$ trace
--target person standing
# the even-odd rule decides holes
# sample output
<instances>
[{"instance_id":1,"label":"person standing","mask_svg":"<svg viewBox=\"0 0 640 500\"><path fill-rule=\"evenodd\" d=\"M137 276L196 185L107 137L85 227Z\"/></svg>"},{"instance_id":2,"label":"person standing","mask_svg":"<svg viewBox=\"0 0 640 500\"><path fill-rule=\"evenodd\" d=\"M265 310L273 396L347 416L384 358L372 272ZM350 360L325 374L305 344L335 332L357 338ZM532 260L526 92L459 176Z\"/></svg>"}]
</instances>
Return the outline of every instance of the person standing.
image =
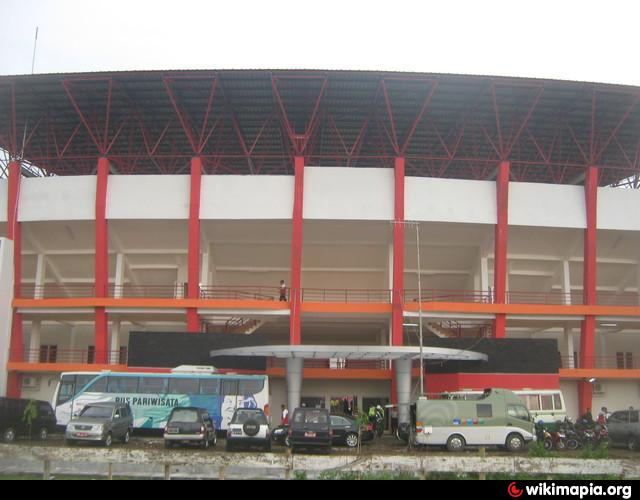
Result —
<instances>
[{"instance_id":1,"label":"person standing","mask_svg":"<svg viewBox=\"0 0 640 500\"><path fill-rule=\"evenodd\" d=\"M284 280L281 280L280 283L280 292L279 301L287 301L287 290L286 285Z\"/></svg>"},{"instance_id":2,"label":"person standing","mask_svg":"<svg viewBox=\"0 0 640 500\"><path fill-rule=\"evenodd\" d=\"M289 414L288 410L284 404L282 404L281 407L281 424L283 425L287 425L289 424L289 420L288 415Z\"/></svg>"}]
</instances>

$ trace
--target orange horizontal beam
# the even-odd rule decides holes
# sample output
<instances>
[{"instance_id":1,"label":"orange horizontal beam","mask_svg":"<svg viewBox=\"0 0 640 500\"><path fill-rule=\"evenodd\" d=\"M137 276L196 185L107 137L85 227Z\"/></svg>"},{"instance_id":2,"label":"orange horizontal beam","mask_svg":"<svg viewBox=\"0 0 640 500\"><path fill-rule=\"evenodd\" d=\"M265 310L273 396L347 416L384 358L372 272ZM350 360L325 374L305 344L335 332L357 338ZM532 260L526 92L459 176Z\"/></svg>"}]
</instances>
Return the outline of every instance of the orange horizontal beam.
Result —
<instances>
[{"instance_id":1,"label":"orange horizontal beam","mask_svg":"<svg viewBox=\"0 0 640 500\"><path fill-rule=\"evenodd\" d=\"M559 375L561 379L576 379L580 380L588 378L605 379L640 379L640 369L559 369Z\"/></svg>"},{"instance_id":2,"label":"orange horizontal beam","mask_svg":"<svg viewBox=\"0 0 640 500\"><path fill-rule=\"evenodd\" d=\"M6 369L11 372L56 372L79 371L93 371L98 372L103 371L124 372L129 370L126 365L91 364L81 363L40 363L18 362L9 362Z\"/></svg>"},{"instance_id":3,"label":"orange horizontal beam","mask_svg":"<svg viewBox=\"0 0 640 500\"><path fill-rule=\"evenodd\" d=\"M87 298L27 299L23 298L14 298L12 307L19 308L83 308L91 307L128 308L168 308L183 309L187 308L238 309L288 310L289 306L287 302L256 300L212 300L190 299L148 298L120 298L122 299L89 297Z\"/></svg>"},{"instance_id":4,"label":"orange horizontal beam","mask_svg":"<svg viewBox=\"0 0 640 500\"><path fill-rule=\"evenodd\" d=\"M442 302L422 302L422 313L431 311L438 312L451 312L470 313L528 315L570 315L583 316L587 315L602 316L640 316L640 306L609 306L587 305L558 305L536 304L496 304L474 303ZM417 302L404 303L404 310L416 312L420 309Z\"/></svg>"}]
</instances>

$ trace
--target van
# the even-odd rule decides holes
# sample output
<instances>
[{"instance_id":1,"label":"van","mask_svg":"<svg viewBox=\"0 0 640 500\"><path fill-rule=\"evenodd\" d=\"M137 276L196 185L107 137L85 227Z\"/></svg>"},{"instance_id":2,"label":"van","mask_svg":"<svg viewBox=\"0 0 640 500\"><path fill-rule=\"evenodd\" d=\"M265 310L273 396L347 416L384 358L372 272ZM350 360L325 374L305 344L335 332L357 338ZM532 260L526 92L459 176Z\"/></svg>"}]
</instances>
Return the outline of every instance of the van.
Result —
<instances>
[{"instance_id":1,"label":"van","mask_svg":"<svg viewBox=\"0 0 640 500\"><path fill-rule=\"evenodd\" d=\"M640 410L630 409L628 410L622 410L613 412L607 420L606 424L611 441L616 445L621 444L625 445L629 450L636 451L640 450Z\"/></svg>"},{"instance_id":2,"label":"van","mask_svg":"<svg viewBox=\"0 0 640 500\"><path fill-rule=\"evenodd\" d=\"M423 445L440 445L451 451L463 451L466 446L503 446L508 450L514 452L522 451L528 442L535 440L535 430L531 415L519 397L511 391L503 389L487 389L475 399L460 400L447 398L439 399L419 398L411 412L414 444Z\"/></svg>"},{"instance_id":3,"label":"van","mask_svg":"<svg viewBox=\"0 0 640 500\"><path fill-rule=\"evenodd\" d=\"M55 429L56 421L54 412L50 404L45 401L0 397L0 430L3 441L8 443L14 441L19 436L29 436L29 427L25 421L24 417L26 408L30 401L34 401L36 412L36 418L32 421L31 428L31 432L34 437L36 436L41 440L46 440L49 434Z\"/></svg>"},{"instance_id":4,"label":"van","mask_svg":"<svg viewBox=\"0 0 640 500\"><path fill-rule=\"evenodd\" d=\"M327 451L331 451L332 439L332 430L329 409L311 408L300 407L295 409L292 417L290 421L289 438L292 452L296 452L299 448L322 448Z\"/></svg>"}]
</instances>

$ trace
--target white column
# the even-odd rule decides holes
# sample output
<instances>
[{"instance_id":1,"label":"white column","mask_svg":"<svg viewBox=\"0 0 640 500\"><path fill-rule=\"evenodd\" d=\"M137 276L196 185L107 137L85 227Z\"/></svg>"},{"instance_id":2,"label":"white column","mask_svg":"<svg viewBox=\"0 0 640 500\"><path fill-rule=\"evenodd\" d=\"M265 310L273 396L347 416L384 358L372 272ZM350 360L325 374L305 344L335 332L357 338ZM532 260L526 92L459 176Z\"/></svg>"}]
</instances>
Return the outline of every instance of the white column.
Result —
<instances>
[{"instance_id":1,"label":"white column","mask_svg":"<svg viewBox=\"0 0 640 500\"><path fill-rule=\"evenodd\" d=\"M13 317L11 304L14 297L13 258L13 241L4 238L0 238L0 396L5 396L7 387L7 375L6 367L9 357L9 350Z\"/></svg>"},{"instance_id":2,"label":"white column","mask_svg":"<svg viewBox=\"0 0 640 500\"><path fill-rule=\"evenodd\" d=\"M210 273L209 270L210 258L210 254L208 251L205 253L203 253L202 257L201 272L200 283L203 287L209 285L209 277Z\"/></svg>"},{"instance_id":3,"label":"white column","mask_svg":"<svg viewBox=\"0 0 640 500\"><path fill-rule=\"evenodd\" d=\"M29 347L29 357L28 361L33 362L38 362L41 343L41 320L35 320L32 322L31 329Z\"/></svg>"},{"instance_id":4,"label":"white column","mask_svg":"<svg viewBox=\"0 0 640 500\"><path fill-rule=\"evenodd\" d=\"M115 284L115 291L114 298L123 298L123 293L124 277L125 267L124 254L118 253L116 256Z\"/></svg>"},{"instance_id":5,"label":"white column","mask_svg":"<svg viewBox=\"0 0 640 500\"><path fill-rule=\"evenodd\" d=\"M177 279L176 290L175 294L176 298L184 298L184 285L188 279L188 270L186 264L179 266L177 274Z\"/></svg>"},{"instance_id":6,"label":"white column","mask_svg":"<svg viewBox=\"0 0 640 500\"><path fill-rule=\"evenodd\" d=\"M393 291L392 293L393 287L393 244L389 244L388 249L387 271L388 281L388 288L390 292L390 302L393 303Z\"/></svg>"},{"instance_id":7,"label":"white column","mask_svg":"<svg viewBox=\"0 0 640 500\"><path fill-rule=\"evenodd\" d=\"M564 330L564 345L567 358L566 368L575 368L574 363L574 356L573 358L574 350L574 345L571 327L565 325Z\"/></svg>"},{"instance_id":8,"label":"white column","mask_svg":"<svg viewBox=\"0 0 640 500\"><path fill-rule=\"evenodd\" d=\"M302 382L303 376L303 358L286 358L286 371L287 393L288 409L292 417L293 411L300 406Z\"/></svg>"},{"instance_id":9,"label":"white column","mask_svg":"<svg viewBox=\"0 0 640 500\"><path fill-rule=\"evenodd\" d=\"M396 372L396 385L398 401L398 424L406 423L410 422L409 404L411 399L411 369L412 363L410 359L398 359L393 362Z\"/></svg>"},{"instance_id":10,"label":"white column","mask_svg":"<svg viewBox=\"0 0 640 500\"><path fill-rule=\"evenodd\" d=\"M44 292L43 288L45 283L46 273L46 262L44 254L38 254L37 259L36 267L35 284L35 291L34 298L38 299L42 299L44 296Z\"/></svg>"},{"instance_id":11,"label":"white column","mask_svg":"<svg viewBox=\"0 0 640 500\"><path fill-rule=\"evenodd\" d=\"M564 305L571 305L571 292L570 271L569 260L563 260L562 265L562 288L564 295Z\"/></svg>"},{"instance_id":12,"label":"white column","mask_svg":"<svg viewBox=\"0 0 640 500\"><path fill-rule=\"evenodd\" d=\"M480 284L482 292L488 297L488 302L492 302L492 298L488 295L490 291L489 279L488 262L488 257L484 255L481 255L480 260Z\"/></svg>"},{"instance_id":13,"label":"white column","mask_svg":"<svg viewBox=\"0 0 640 500\"><path fill-rule=\"evenodd\" d=\"M640 305L640 263L636 268L636 276L637 294L638 302Z\"/></svg>"},{"instance_id":14,"label":"white column","mask_svg":"<svg viewBox=\"0 0 640 500\"><path fill-rule=\"evenodd\" d=\"M121 320L114 320L111 325L110 348L110 356L108 362L112 364L118 364L120 345L120 340Z\"/></svg>"}]
</instances>

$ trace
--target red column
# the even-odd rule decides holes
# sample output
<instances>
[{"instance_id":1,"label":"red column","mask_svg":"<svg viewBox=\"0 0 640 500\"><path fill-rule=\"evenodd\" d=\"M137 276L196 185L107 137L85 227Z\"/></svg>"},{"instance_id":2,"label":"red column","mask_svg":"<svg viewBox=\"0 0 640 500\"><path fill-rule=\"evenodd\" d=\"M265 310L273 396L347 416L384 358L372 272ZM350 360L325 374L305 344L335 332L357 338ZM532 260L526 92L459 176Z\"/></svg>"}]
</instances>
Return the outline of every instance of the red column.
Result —
<instances>
[{"instance_id":1,"label":"red column","mask_svg":"<svg viewBox=\"0 0 640 500\"><path fill-rule=\"evenodd\" d=\"M290 306L290 345L301 345L301 316L300 312L301 304L301 278L302 256L303 228L303 202L304 180L304 157L296 156L294 160L295 179L294 184L294 198L292 220L291 265Z\"/></svg>"},{"instance_id":2,"label":"red column","mask_svg":"<svg viewBox=\"0 0 640 500\"><path fill-rule=\"evenodd\" d=\"M18 218L21 167L18 162L10 162L8 168L8 174L7 235L8 239L13 240L14 246L14 296L18 295L21 283L21 228ZM9 361L14 362L23 362L24 354L22 316L14 307L12 314L12 323L10 344ZM7 397L20 397L21 390L19 373L11 372L8 374L7 391Z\"/></svg>"},{"instance_id":3,"label":"red column","mask_svg":"<svg viewBox=\"0 0 640 500\"><path fill-rule=\"evenodd\" d=\"M404 280L404 236L405 232L404 223L404 214L405 202L404 197L405 175L405 157L397 157L395 161L394 175L395 173L394 206L393 245L393 287L392 296L393 300L392 305L392 345L397 346L403 346L403 302Z\"/></svg>"},{"instance_id":4,"label":"red column","mask_svg":"<svg viewBox=\"0 0 640 500\"><path fill-rule=\"evenodd\" d=\"M583 300L585 305L593 305L597 304L596 293L596 254L597 232L597 203L598 167L589 167L586 172L585 187L586 227L584 235L583 291ZM580 368L593 368L593 361L595 353L595 316L586 315L581 325L580 360ZM585 381L580 381L578 385L579 407L581 415L592 405L592 385Z\"/></svg>"},{"instance_id":5,"label":"red column","mask_svg":"<svg viewBox=\"0 0 640 500\"><path fill-rule=\"evenodd\" d=\"M508 161L503 161L499 164L496 181L497 221L495 228L494 271L494 285L495 303L504 304L506 300L507 258L508 230L508 195L510 164ZM496 338L504 338L506 327L506 314L496 314L493 326L493 336Z\"/></svg>"},{"instance_id":6,"label":"red column","mask_svg":"<svg viewBox=\"0 0 640 500\"><path fill-rule=\"evenodd\" d=\"M201 190L202 160L198 157L193 157L191 161L190 196L188 247L188 274L187 299L199 299L200 265L200 204ZM199 333L200 329L200 324L197 312L197 308L187 308L187 328L189 332Z\"/></svg>"},{"instance_id":7,"label":"red column","mask_svg":"<svg viewBox=\"0 0 640 500\"><path fill-rule=\"evenodd\" d=\"M107 188L109 172L109 162L107 158L98 159L95 210L95 296L99 298L106 297L107 293L109 274L108 245L108 225L106 215ZM106 312L104 307L96 307L95 312L95 355L96 363L106 363L108 351L108 321Z\"/></svg>"}]
</instances>

